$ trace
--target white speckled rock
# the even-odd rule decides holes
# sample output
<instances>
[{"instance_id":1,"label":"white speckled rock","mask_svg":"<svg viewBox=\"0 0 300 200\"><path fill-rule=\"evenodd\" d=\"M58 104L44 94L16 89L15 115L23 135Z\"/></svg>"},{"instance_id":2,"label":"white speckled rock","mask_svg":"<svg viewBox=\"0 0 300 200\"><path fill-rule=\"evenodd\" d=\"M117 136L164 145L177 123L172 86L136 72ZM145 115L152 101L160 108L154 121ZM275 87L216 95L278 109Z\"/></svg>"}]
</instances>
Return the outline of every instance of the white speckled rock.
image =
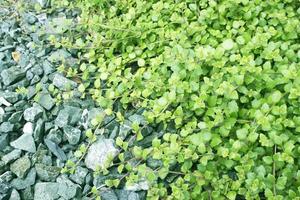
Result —
<instances>
[{"instance_id":1,"label":"white speckled rock","mask_svg":"<svg viewBox=\"0 0 300 200\"><path fill-rule=\"evenodd\" d=\"M87 167L93 170L95 170L97 166L102 167L103 167L109 156L113 156L114 157L116 156L118 151L115 147L114 145L114 141L111 139L99 139L89 147L87 155L85 159L85 163Z\"/></svg>"}]
</instances>

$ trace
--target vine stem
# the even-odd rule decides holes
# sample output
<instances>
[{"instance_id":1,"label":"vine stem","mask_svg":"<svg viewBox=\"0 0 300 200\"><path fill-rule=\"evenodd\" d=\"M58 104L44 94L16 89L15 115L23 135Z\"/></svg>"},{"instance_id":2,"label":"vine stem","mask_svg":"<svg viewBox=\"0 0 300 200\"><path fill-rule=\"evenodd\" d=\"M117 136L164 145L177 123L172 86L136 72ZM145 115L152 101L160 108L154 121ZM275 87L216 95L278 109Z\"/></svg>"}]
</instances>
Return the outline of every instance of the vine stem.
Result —
<instances>
[{"instance_id":1,"label":"vine stem","mask_svg":"<svg viewBox=\"0 0 300 200\"><path fill-rule=\"evenodd\" d=\"M273 160L273 174L274 178L273 191L275 197L276 195L276 166L274 156L275 155L277 151L277 147L275 143L274 147Z\"/></svg>"}]
</instances>

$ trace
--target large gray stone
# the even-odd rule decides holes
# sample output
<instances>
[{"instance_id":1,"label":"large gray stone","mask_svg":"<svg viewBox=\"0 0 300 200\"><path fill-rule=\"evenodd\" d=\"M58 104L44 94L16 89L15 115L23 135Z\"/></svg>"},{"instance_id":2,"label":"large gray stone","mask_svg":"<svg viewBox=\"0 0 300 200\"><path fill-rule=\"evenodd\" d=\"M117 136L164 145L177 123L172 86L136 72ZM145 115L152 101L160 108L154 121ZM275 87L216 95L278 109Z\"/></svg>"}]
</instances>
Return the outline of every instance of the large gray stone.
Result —
<instances>
[{"instance_id":1,"label":"large gray stone","mask_svg":"<svg viewBox=\"0 0 300 200\"><path fill-rule=\"evenodd\" d=\"M26 121L35 122L38 118L42 116L43 112L43 111L40 107L36 106L32 106L34 107L27 108L24 112L24 118Z\"/></svg>"},{"instance_id":2,"label":"large gray stone","mask_svg":"<svg viewBox=\"0 0 300 200\"><path fill-rule=\"evenodd\" d=\"M31 162L29 158L27 157L29 156L24 156L20 158L13 163L12 163L10 167L11 171L15 174L20 178L23 178L27 173L30 168L31 164Z\"/></svg>"},{"instance_id":3,"label":"large gray stone","mask_svg":"<svg viewBox=\"0 0 300 200\"><path fill-rule=\"evenodd\" d=\"M74 145L78 143L80 139L81 135L81 133L80 129L72 127L73 126L65 126L63 129L68 141L71 145Z\"/></svg>"},{"instance_id":4,"label":"large gray stone","mask_svg":"<svg viewBox=\"0 0 300 200\"><path fill-rule=\"evenodd\" d=\"M7 154L2 157L2 161L6 164L8 164L13 161L19 158L21 154L21 150L17 149L14 149L14 150Z\"/></svg>"},{"instance_id":5,"label":"large gray stone","mask_svg":"<svg viewBox=\"0 0 300 200\"><path fill-rule=\"evenodd\" d=\"M24 179L19 178L13 179L11 183L14 188L18 190L21 190L26 188L34 184L35 182L36 176L36 172L35 168L32 168L28 173L25 179Z\"/></svg>"},{"instance_id":6,"label":"large gray stone","mask_svg":"<svg viewBox=\"0 0 300 200\"><path fill-rule=\"evenodd\" d=\"M18 149L24 150L29 152L34 153L36 152L36 146L33 138L31 134L23 134L23 135L19 137L19 138L14 141L10 143L10 145Z\"/></svg>"},{"instance_id":7,"label":"large gray stone","mask_svg":"<svg viewBox=\"0 0 300 200\"><path fill-rule=\"evenodd\" d=\"M53 182L40 182L35 185L34 200L54 200L59 198L60 197L58 193L60 185L60 184Z\"/></svg>"},{"instance_id":8,"label":"large gray stone","mask_svg":"<svg viewBox=\"0 0 300 200\"><path fill-rule=\"evenodd\" d=\"M38 99L38 103L47 110L49 110L55 105L55 101L54 100L49 93L44 93L40 94Z\"/></svg>"},{"instance_id":9,"label":"large gray stone","mask_svg":"<svg viewBox=\"0 0 300 200\"><path fill-rule=\"evenodd\" d=\"M45 139L44 141L49 150L59 159L63 161L65 161L67 158L64 152L57 144L52 141L48 139Z\"/></svg>"},{"instance_id":10,"label":"large gray stone","mask_svg":"<svg viewBox=\"0 0 300 200\"><path fill-rule=\"evenodd\" d=\"M95 171L98 165L100 168L104 166L109 157L114 157L117 155L118 151L118 150L114 145L114 140L110 139L99 139L89 147L86 158L85 159L85 163L87 167Z\"/></svg>"},{"instance_id":11,"label":"large gray stone","mask_svg":"<svg viewBox=\"0 0 300 200\"><path fill-rule=\"evenodd\" d=\"M11 193L9 200L21 200L20 196L17 190L14 189Z\"/></svg>"},{"instance_id":12,"label":"large gray stone","mask_svg":"<svg viewBox=\"0 0 300 200\"><path fill-rule=\"evenodd\" d=\"M35 166L37 173L38 176L40 180L45 181L55 181L56 177L60 174L60 168L55 166L51 166L42 164L36 164Z\"/></svg>"},{"instance_id":13,"label":"large gray stone","mask_svg":"<svg viewBox=\"0 0 300 200\"><path fill-rule=\"evenodd\" d=\"M18 81L24 77L26 73L19 68L17 67L11 67L11 68L3 70L1 73L2 80L5 86L6 85L10 85L17 82Z\"/></svg>"},{"instance_id":14,"label":"large gray stone","mask_svg":"<svg viewBox=\"0 0 300 200\"><path fill-rule=\"evenodd\" d=\"M57 87L59 89L65 91L72 89L74 89L77 85L77 83L71 80L70 80L59 74L55 74L53 80L53 85Z\"/></svg>"},{"instance_id":15,"label":"large gray stone","mask_svg":"<svg viewBox=\"0 0 300 200\"><path fill-rule=\"evenodd\" d=\"M4 133L8 133L13 131L14 127L14 124L13 124L9 122L3 122L0 126L0 132Z\"/></svg>"}]
</instances>

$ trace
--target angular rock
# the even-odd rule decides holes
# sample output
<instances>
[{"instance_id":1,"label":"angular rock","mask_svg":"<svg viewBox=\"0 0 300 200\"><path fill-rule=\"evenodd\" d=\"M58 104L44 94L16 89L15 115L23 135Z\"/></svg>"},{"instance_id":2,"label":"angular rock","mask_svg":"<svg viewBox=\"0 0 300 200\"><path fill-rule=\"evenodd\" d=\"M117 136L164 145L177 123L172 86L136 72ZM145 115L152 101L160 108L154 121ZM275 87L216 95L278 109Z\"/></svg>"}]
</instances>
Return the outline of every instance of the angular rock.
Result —
<instances>
[{"instance_id":1,"label":"angular rock","mask_svg":"<svg viewBox=\"0 0 300 200\"><path fill-rule=\"evenodd\" d=\"M32 186L31 186L27 188L25 188L25 189L21 191L21 199L32 200L34 200L34 198L32 190Z\"/></svg>"},{"instance_id":2,"label":"angular rock","mask_svg":"<svg viewBox=\"0 0 300 200\"><path fill-rule=\"evenodd\" d=\"M22 111L18 111L18 112L13 113L8 120L8 122L13 123L11 124L16 124L22 120L23 111L22 113Z\"/></svg>"},{"instance_id":3,"label":"angular rock","mask_svg":"<svg viewBox=\"0 0 300 200\"><path fill-rule=\"evenodd\" d=\"M57 87L59 89L65 91L72 89L74 89L77 85L77 83L71 80L70 80L59 74L55 74L54 78L53 79L53 85Z\"/></svg>"},{"instance_id":4,"label":"angular rock","mask_svg":"<svg viewBox=\"0 0 300 200\"><path fill-rule=\"evenodd\" d=\"M38 102L39 104L47 110L51 110L51 108L55 105L55 101L54 100L49 93L42 93L39 95Z\"/></svg>"},{"instance_id":5,"label":"angular rock","mask_svg":"<svg viewBox=\"0 0 300 200\"><path fill-rule=\"evenodd\" d=\"M37 120L36 126L33 133L34 141L39 142L42 140L44 134L45 124L43 119L41 118Z\"/></svg>"},{"instance_id":6,"label":"angular rock","mask_svg":"<svg viewBox=\"0 0 300 200\"><path fill-rule=\"evenodd\" d=\"M100 192L101 196L101 199L104 200L118 200L118 198L114 191L110 189L106 189Z\"/></svg>"},{"instance_id":7,"label":"angular rock","mask_svg":"<svg viewBox=\"0 0 300 200\"><path fill-rule=\"evenodd\" d=\"M115 190L116 195L117 193L118 199L127 200L141 200L141 198L140 198L138 193L132 191L124 190Z\"/></svg>"},{"instance_id":8,"label":"angular rock","mask_svg":"<svg viewBox=\"0 0 300 200\"><path fill-rule=\"evenodd\" d=\"M36 176L36 172L35 168L32 168L28 173L25 179L24 179L19 178L13 179L11 183L14 188L18 190L21 190L26 188L34 184L35 182Z\"/></svg>"},{"instance_id":9,"label":"angular rock","mask_svg":"<svg viewBox=\"0 0 300 200\"><path fill-rule=\"evenodd\" d=\"M11 164L10 169L13 173L17 175L17 177L22 178L25 176L26 176L27 173L30 168L31 164L31 162L28 157L29 156L24 156L20 158L13 163Z\"/></svg>"},{"instance_id":10,"label":"angular rock","mask_svg":"<svg viewBox=\"0 0 300 200\"><path fill-rule=\"evenodd\" d=\"M0 137L0 151L4 150L8 145L9 140L8 139L8 134L1 134Z\"/></svg>"},{"instance_id":11,"label":"angular rock","mask_svg":"<svg viewBox=\"0 0 300 200\"><path fill-rule=\"evenodd\" d=\"M12 92L8 91L2 92L0 90L0 97L2 97L8 101L8 102L12 103L16 103L19 99L19 94L15 93L17 92Z\"/></svg>"},{"instance_id":12,"label":"angular rock","mask_svg":"<svg viewBox=\"0 0 300 200\"><path fill-rule=\"evenodd\" d=\"M80 188L77 184L75 184L71 181L65 176L63 175L64 176L59 176L56 181L60 184L60 187L58 192L60 196L64 199L74 199L75 197L79 197L77 198L81 199L81 195Z\"/></svg>"},{"instance_id":13,"label":"angular rock","mask_svg":"<svg viewBox=\"0 0 300 200\"><path fill-rule=\"evenodd\" d=\"M45 139L44 141L49 150L59 159L63 161L65 161L67 158L63 150L56 144L50 140L49 139Z\"/></svg>"},{"instance_id":14,"label":"angular rock","mask_svg":"<svg viewBox=\"0 0 300 200\"><path fill-rule=\"evenodd\" d=\"M61 110L60 111L55 121L55 124L59 127L61 128L69 124L72 125L74 125L78 123L81 117L82 110L80 108L72 106L63 106L65 107Z\"/></svg>"},{"instance_id":15,"label":"angular rock","mask_svg":"<svg viewBox=\"0 0 300 200\"><path fill-rule=\"evenodd\" d=\"M88 173L88 169L78 166L75 171L75 173L70 175L70 179L77 183L78 184L82 185L83 184Z\"/></svg>"},{"instance_id":16,"label":"angular rock","mask_svg":"<svg viewBox=\"0 0 300 200\"><path fill-rule=\"evenodd\" d=\"M12 104L5 99L6 98L0 97L0 105L3 105L7 107L11 106Z\"/></svg>"},{"instance_id":17,"label":"angular rock","mask_svg":"<svg viewBox=\"0 0 300 200\"><path fill-rule=\"evenodd\" d=\"M35 166L37 173L38 176L40 180L45 181L55 181L56 177L60 174L60 168L55 166L51 166L42 164L36 164Z\"/></svg>"},{"instance_id":18,"label":"angular rock","mask_svg":"<svg viewBox=\"0 0 300 200\"><path fill-rule=\"evenodd\" d=\"M57 144L60 144L62 141L62 134L60 130L55 128L53 129L51 129L47 135L46 138Z\"/></svg>"},{"instance_id":19,"label":"angular rock","mask_svg":"<svg viewBox=\"0 0 300 200\"><path fill-rule=\"evenodd\" d=\"M15 190L12 190L9 200L21 200L20 196L17 190L13 189Z\"/></svg>"},{"instance_id":20,"label":"angular rock","mask_svg":"<svg viewBox=\"0 0 300 200\"><path fill-rule=\"evenodd\" d=\"M71 145L74 145L78 143L80 139L81 135L81 133L80 129L72 127L67 125L63 129L68 141Z\"/></svg>"},{"instance_id":21,"label":"angular rock","mask_svg":"<svg viewBox=\"0 0 300 200\"><path fill-rule=\"evenodd\" d=\"M23 133L26 134L33 134L33 123L29 122L28 122L24 125L23 129Z\"/></svg>"},{"instance_id":22,"label":"angular rock","mask_svg":"<svg viewBox=\"0 0 300 200\"><path fill-rule=\"evenodd\" d=\"M14 124L13 124L9 122L3 122L0 126L0 132L4 133L8 133L13 131L14 127Z\"/></svg>"},{"instance_id":23,"label":"angular rock","mask_svg":"<svg viewBox=\"0 0 300 200\"><path fill-rule=\"evenodd\" d=\"M59 198L60 197L58 193L60 185L60 184L53 182L40 182L35 185L34 200L54 200Z\"/></svg>"},{"instance_id":24,"label":"angular rock","mask_svg":"<svg viewBox=\"0 0 300 200\"><path fill-rule=\"evenodd\" d=\"M117 156L118 150L114 145L114 140L110 139L99 139L89 147L87 155L85 159L85 163L87 167L93 170L96 170L97 166L102 167L103 167L105 163L110 156L113 157Z\"/></svg>"},{"instance_id":25,"label":"angular rock","mask_svg":"<svg viewBox=\"0 0 300 200\"><path fill-rule=\"evenodd\" d=\"M3 70L1 73L2 80L4 84L5 85L7 86L17 82L18 81L24 77L26 73L19 68L17 67L11 67L11 68Z\"/></svg>"},{"instance_id":26,"label":"angular rock","mask_svg":"<svg viewBox=\"0 0 300 200\"><path fill-rule=\"evenodd\" d=\"M7 154L2 157L2 161L6 164L8 164L13 161L19 158L21 154L21 150L17 149L14 150Z\"/></svg>"},{"instance_id":27,"label":"angular rock","mask_svg":"<svg viewBox=\"0 0 300 200\"><path fill-rule=\"evenodd\" d=\"M28 108L24 111L24 118L26 121L35 122L38 118L42 116L43 112L44 111L40 108L36 106Z\"/></svg>"},{"instance_id":28,"label":"angular rock","mask_svg":"<svg viewBox=\"0 0 300 200\"><path fill-rule=\"evenodd\" d=\"M34 153L36 152L36 148L34 140L31 134L23 134L23 135L19 137L19 138L14 141L10 143L10 145L18 149L24 150L29 152Z\"/></svg>"}]
</instances>

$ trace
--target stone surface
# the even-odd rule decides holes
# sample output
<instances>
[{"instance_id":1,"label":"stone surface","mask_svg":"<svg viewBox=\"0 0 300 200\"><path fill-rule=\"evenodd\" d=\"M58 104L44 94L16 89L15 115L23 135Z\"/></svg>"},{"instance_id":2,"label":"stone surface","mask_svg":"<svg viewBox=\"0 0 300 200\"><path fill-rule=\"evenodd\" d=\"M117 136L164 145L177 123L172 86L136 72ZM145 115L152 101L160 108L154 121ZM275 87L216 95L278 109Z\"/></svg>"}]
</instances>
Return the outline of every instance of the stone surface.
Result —
<instances>
[{"instance_id":1,"label":"stone surface","mask_svg":"<svg viewBox=\"0 0 300 200\"><path fill-rule=\"evenodd\" d=\"M75 171L75 173L70 175L70 179L77 183L81 185L82 184L85 182L85 179L88 173L88 169L78 166Z\"/></svg>"},{"instance_id":2,"label":"stone surface","mask_svg":"<svg viewBox=\"0 0 300 200\"><path fill-rule=\"evenodd\" d=\"M55 105L55 101L54 100L49 93L41 93L38 99L38 103L47 110L51 110L51 108Z\"/></svg>"},{"instance_id":3,"label":"stone surface","mask_svg":"<svg viewBox=\"0 0 300 200\"><path fill-rule=\"evenodd\" d=\"M59 198L60 197L58 193L58 192L60 185L54 182L40 182L42 183L38 183L35 185L34 200L54 200Z\"/></svg>"},{"instance_id":4,"label":"stone surface","mask_svg":"<svg viewBox=\"0 0 300 200\"><path fill-rule=\"evenodd\" d=\"M23 129L23 133L26 134L33 134L33 123L29 122L28 122L24 125Z\"/></svg>"},{"instance_id":5,"label":"stone surface","mask_svg":"<svg viewBox=\"0 0 300 200\"><path fill-rule=\"evenodd\" d=\"M0 151L3 151L8 145L9 141L8 134L1 134L0 137Z\"/></svg>"},{"instance_id":6,"label":"stone surface","mask_svg":"<svg viewBox=\"0 0 300 200\"><path fill-rule=\"evenodd\" d=\"M56 177L60 174L60 170L62 170L58 167L45 165L43 164L36 164L35 166L37 173L39 179L43 181L55 181Z\"/></svg>"},{"instance_id":7,"label":"stone surface","mask_svg":"<svg viewBox=\"0 0 300 200\"><path fill-rule=\"evenodd\" d=\"M64 152L57 144L52 141L48 139L45 139L44 141L49 150L59 159L63 161L67 159L67 158Z\"/></svg>"},{"instance_id":8,"label":"stone surface","mask_svg":"<svg viewBox=\"0 0 300 200\"><path fill-rule=\"evenodd\" d=\"M118 151L115 147L114 145L114 141L111 139L99 139L89 147L88 152L85 159L85 163L87 167L93 170L95 170L97 166L102 167L103 167L109 156L115 157L117 155Z\"/></svg>"},{"instance_id":9,"label":"stone surface","mask_svg":"<svg viewBox=\"0 0 300 200\"><path fill-rule=\"evenodd\" d=\"M21 200L20 196L17 190L13 189L15 190L12 190L9 200Z\"/></svg>"},{"instance_id":10,"label":"stone surface","mask_svg":"<svg viewBox=\"0 0 300 200\"><path fill-rule=\"evenodd\" d=\"M32 168L28 173L25 179L24 179L19 178L13 179L11 183L14 188L18 190L21 190L26 188L34 184L35 182L36 176L36 172L35 168Z\"/></svg>"},{"instance_id":11,"label":"stone surface","mask_svg":"<svg viewBox=\"0 0 300 200\"><path fill-rule=\"evenodd\" d=\"M23 178L25 176L30 168L31 164L31 162L28 157L29 156L24 156L20 158L13 163L11 164L10 168L12 172L16 175L18 176L16 177Z\"/></svg>"},{"instance_id":12,"label":"stone surface","mask_svg":"<svg viewBox=\"0 0 300 200\"><path fill-rule=\"evenodd\" d=\"M71 80L70 80L59 74L55 74L54 78L53 79L53 85L55 86L61 90L66 91L72 89L74 89L77 85L77 83Z\"/></svg>"},{"instance_id":13,"label":"stone surface","mask_svg":"<svg viewBox=\"0 0 300 200\"><path fill-rule=\"evenodd\" d=\"M0 126L0 132L4 133L8 133L13 131L14 127L14 124L13 124L9 122L3 122Z\"/></svg>"},{"instance_id":14,"label":"stone surface","mask_svg":"<svg viewBox=\"0 0 300 200\"><path fill-rule=\"evenodd\" d=\"M24 111L24 119L27 121L31 122L35 122L38 118L42 116L43 112L44 111L40 108L36 106L28 108Z\"/></svg>"},{"instance_id":15,"label":"stone surface","mask_svg":"<svg viewBox=\"0 0 300 200\"><path fill-rule=\"evenodd\" d=\"M10 143L10 145L18 149L24 150L29 152L34 153L36 152L36 148L34 140L31 134L23 134L23 135L19 137L19 138L14 141Z\"/></svg>"},{"instance_id":16,"label":"stone surface","mask_svg":"<svg viewBox=\"0 0 300 200\"><path fill-rule=\"evenodd\" d=\"M11 67L11 68L3 70L1 73L1 77L4 84L5 85L10 85L17 82L19 80L23 78L24 76L25 78L25 72L20 69L21 68L15 67Z\"/></svg>"},{"instance_id":17,"label":"stone surface","mask_svg":"<svg viewBox=\"0 0 300 200\"><path fill-rule=\"evenodd\" d=\"M68 142L72 145L74 145L78 143L80 139L81 135L81 133L80 129L72 127L73 126L65 126L63 129L64 132L67 138Z\"/></svg>"},{"instance_id":18,"label":"stone surface","mask_svg":"<svg viewBox=\"0 0 300 200\"><path fill-rule=\"evenodd\" d=\"M19 158L21 154L21 150L17 149L14 150L7 154L2 157L2 162L3 160L5 164L7 164Z\"/></svg>"}]
</instances>

